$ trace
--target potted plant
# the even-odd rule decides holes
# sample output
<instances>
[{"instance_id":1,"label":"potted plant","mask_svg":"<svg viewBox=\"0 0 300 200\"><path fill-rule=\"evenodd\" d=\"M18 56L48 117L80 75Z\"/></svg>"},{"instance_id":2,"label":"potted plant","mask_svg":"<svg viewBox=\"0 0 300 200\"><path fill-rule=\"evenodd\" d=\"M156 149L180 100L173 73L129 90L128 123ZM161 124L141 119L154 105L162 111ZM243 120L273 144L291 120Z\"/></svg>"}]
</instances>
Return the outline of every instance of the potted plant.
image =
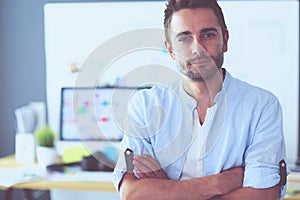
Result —
<instances>
[{"instance_id":1,"label":"potted plant","mask_svg":"<svg viewBox=\"0 0 300 200\"><path fill-rule=\"evenodd\" d=\"M52 130L50 126L46 125L44 128L38 129L35 132L35 136L37 145L36 149L37 159L39 165L46 166L55 162L56 162L57 158L57 153L55 147L55 134L53 130Z\"/></svg>"}]
</instances>

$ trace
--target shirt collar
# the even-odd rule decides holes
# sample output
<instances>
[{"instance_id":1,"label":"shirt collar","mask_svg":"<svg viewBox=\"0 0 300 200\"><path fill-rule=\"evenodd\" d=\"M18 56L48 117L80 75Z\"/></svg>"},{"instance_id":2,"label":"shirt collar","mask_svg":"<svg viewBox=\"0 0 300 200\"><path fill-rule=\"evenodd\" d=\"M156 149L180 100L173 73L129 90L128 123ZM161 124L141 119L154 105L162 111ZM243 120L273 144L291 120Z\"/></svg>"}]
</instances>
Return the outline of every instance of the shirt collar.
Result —
<instances>
[{"instance_id":1,"label":"shirt collar","mask_svg":"<svg viewBox=\"0 0 300 200\"><path fill-rule=\"evenodd\" d=\"M185 102L187 106L191 109L194 109L197 105L197 101L191 96L186 92L183 86L183 80L179 80L181 81L177 82L174 88L176 90L178 90L179 97L181 101L181 102ZM217 104L225 95L225 93L229 86L229 83L232 78L232 77L228 71L224 68L222 69L225 71L224 76L224 80L222 84L222 87L221 91L218 92L214 99L214 100Z\"/></svg>"},{"instance_id":2,"label":"shirt collar","mask_svg":"<svg viewBox=\"0 0 300 200\"><path fill-rule=\"evenodd\" d=\"M224 72L224 77L225 75L224 80L222 84L222 88L220 92L218 92L214 99L214 100L217 104L221 99L225 97L226 90L228 90L230 81L232 78L232 77L228 71L224 68L223 69L225 73Z\"/></svg>"},{"instance_id":3,"label":"shirt collar","mask_svg":"<svg viewBox=\"0 0 300 200\"><path fill-rule=\"evenodd\" d=\"M173 85L173 89L175 92L175 94L178 94L178 98L180 99L180 103L181 102L191 110L195 109L197 105L197 101L191 96L186 92L183 86L183 80L180 80Z\"/></svg>"}]
</instances>

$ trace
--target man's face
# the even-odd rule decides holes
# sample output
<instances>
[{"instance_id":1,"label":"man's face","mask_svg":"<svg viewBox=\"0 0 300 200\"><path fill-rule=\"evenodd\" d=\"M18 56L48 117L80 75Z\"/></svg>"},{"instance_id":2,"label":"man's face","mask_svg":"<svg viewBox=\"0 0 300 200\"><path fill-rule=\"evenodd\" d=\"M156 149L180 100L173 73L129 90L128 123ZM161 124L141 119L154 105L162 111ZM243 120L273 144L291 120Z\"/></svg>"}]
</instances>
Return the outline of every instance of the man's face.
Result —
<instances>
[{"instance_id":1,"label":"man's face","mask_svg":"<svg viewBox=\"0 0 300 200\"><path fill-rule=\"evenodd\" d=\"M216 16L210 8L198 8L196 9L183 9L173 14L169 32L170 43L166 42L166 46L172 58L175 59L180 68L181 72L192 80L194 81L201 82L209 79L215 75L222 66L223 62L223 53L227 51L228 32L226 33L224 39L223 37L221 29Z\"/></svg>"}]
</instances>

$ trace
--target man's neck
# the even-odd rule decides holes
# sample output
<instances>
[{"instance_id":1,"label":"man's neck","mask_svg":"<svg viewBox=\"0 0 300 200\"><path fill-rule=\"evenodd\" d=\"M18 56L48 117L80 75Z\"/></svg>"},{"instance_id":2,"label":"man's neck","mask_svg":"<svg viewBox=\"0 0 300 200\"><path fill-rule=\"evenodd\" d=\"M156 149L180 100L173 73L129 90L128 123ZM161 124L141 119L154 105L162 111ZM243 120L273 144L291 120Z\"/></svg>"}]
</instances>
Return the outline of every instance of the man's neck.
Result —
<instances>
[{"instance_id":1,"label":"man's neck","mask_svg":"<svg viewBox=\"0 0 300 200\"><path fill-rule=\"evenodd\" d=\"M214 99L218 92L220 92L222 88L222 84L225 76L225 74L221 68L215 75L208 80L201 82L196 82L191 80L187 77L184 77L184 81L183 86L187 93L193 97L199 103L204 104L208 107L210 107L214 105Z\"/></svg>"}]
</instances>

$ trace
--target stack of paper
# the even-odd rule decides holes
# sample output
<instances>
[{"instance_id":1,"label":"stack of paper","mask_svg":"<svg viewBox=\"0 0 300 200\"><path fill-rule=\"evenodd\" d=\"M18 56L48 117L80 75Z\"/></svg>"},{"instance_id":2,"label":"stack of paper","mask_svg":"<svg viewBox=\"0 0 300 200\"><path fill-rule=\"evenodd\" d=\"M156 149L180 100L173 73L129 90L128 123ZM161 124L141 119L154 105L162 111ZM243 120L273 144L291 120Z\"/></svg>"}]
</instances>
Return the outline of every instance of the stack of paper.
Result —
<instances>
[{"instance_id":1,"label":"stack of paper","mask_svg":"<svg viewBox=\"0 0 300 200\"><path fill-rule=\"evenodd\" d=\"M31 165L29 166L21 167L9 168L4 167L0 167L0 186L7 188L19 183L27 182L39 179L45 176L46 175L46 171L42 168L39 167L35 165Z\"/></svg>"}]
</instances>

